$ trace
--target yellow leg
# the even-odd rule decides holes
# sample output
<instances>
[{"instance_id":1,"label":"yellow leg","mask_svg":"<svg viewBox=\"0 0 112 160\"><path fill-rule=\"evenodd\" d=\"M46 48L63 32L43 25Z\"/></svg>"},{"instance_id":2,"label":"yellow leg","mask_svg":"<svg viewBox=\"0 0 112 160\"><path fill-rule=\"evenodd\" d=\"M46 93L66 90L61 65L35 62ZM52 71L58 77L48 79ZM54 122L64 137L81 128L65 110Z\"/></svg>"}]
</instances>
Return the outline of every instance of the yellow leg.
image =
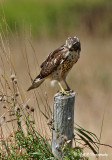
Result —
<instances>
[{"instance_id":1,"label":"yellow leg","mask_svg":"<svg viewBox=\"0 0 112 160\"><path fill-rule=\"evenodd\" d=\"M66 95L69 95L69 93L65 91L60 83L61 82L58 82L59 86L60 86L61 90L60 92Z\"/></svg>"},{"instance_id":2,"label":"yellow leg","mask_svg":"<svg viewBox=\"0 0 112 160\"><path fill-rule=\"evenodd\" d=\"M67 88L67 91L70 91L71 90L66 81L65 79L64 81Z\"/></svg>"}]
</instances>

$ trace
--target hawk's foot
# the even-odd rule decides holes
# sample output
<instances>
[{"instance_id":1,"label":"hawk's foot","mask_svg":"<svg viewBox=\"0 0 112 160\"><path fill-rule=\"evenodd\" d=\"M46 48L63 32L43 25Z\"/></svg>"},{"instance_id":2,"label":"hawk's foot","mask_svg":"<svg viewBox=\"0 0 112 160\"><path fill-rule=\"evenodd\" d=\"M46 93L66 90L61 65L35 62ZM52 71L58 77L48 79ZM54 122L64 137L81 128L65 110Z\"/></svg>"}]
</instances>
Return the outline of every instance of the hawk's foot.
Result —
<instances>
[{"instance_id":1,"label":"hawk's foot","mask_svg":"<svg viewBox=\"0 0 112 160\"><path fill-rule=\"evenodd\" d=\"M61 89L60 93L64 94L65 95L69 95L69 92L64 90L59 81L58 83Z\"/></svg>"},{"instance_id":2,"label":"hawk's foot","mask_svg":"<svg viewBox=\"0 0 112 160\"><path fill-rule=\"evenodd\" d=\"M61 89L60 92L61 93L65 95L69 95L69 91L65 91L64 89Z\"/></svg>"}]
</instances>

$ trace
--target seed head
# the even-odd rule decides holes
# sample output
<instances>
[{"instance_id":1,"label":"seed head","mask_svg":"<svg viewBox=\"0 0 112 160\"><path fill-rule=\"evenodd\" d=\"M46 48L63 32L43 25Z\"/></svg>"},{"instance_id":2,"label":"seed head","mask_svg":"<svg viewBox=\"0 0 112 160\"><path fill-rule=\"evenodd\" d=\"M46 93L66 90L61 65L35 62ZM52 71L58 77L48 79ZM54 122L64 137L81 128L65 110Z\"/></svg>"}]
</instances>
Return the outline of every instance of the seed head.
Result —
<instances>
[{"instance_id":1,"label":"seed head","mask_svg":"<svg viewBox=\"0 0 112 160\"><path fill-rule=\"evenodd\" d=\"M34 108L32 106L30 109L31 112L34 112Z\"/></svg>"},{"instance_id":2,"label":"seed head","mask_svg":"<svg viewBox=\"0 0 112 160\"><path fill-rule=\"evenodd\" d=\"M14 79L14 83L17 84L17 79Z\"/></svg>"},{"instance_id":3,"label":"seed head","mask_svg":"<svg viewBox=\"0 0 112 160\"><path fill-rule=\"evenodd\" d=\"M16 76L15 74L12 74L10 77L13 82Z\"/></svg>"},{"instance_id":4,"label":"seed head","mask_svg":"<svg viewBox=\"0 0 112 160\"><path fill-rule=\"evenodd\" d=\"M62 136L63 139L66 143L67 139L67 136Z\"/></svg>"},{"instance_id":5,"label":"seed head","mask_svg":"<svg viewBox=\"0 0 112 160\"><path fill-rule=\"evenodd\" d=\"M5 109L6 109L6 106L5 105L1 106Z\"/></svg>"},{"instance_id":6,"label":"seed head","mask_svg":"<svg viewBox=\"0 0 112 160\"><path fill-rule=\"evenodd\" d=\"M4 122L6 119L5 115L3 118Z\"/></svg>"},{"instance_id":7,"label":"seed head","mask_svg":"<svg viewBox=\"0 0 112 160\"><path fill-rule=\"evenodd\" d=\"M58 143L55 147L58 151L60 147Z\"/></svg>"},{"instance_id":8,"label":"seed head","mask_svg":"<svg viewBox=\"0 0 112 160\"><path fill-rule=\"evenodd\" d=\"M15 95L16 97L19 96L19 93L16 93Z\"/></svg>"},{"instance_id":9,"label":"seed head","mask_svg":"<svg viewBox=\"0 0 112 160\"><path fill-rule=\"evenodd\" d=\"M17 104L15 107L15 111L19 111L20 109L20 108Z\"/></svg>"},{"instance_id":10,"label":"seed head","mask_svg":"<svg viewBox=\"0 0 112 160\"><path fill-rule=\"evenodd\" d=\"M59 134L56 134L56 139L60 138L59 137Z\"/></svg>"},{"instance_id":11,"label":"seed head","mask_svg":"<svg viewBox=\"0 0 112 160\"><path fill-rule=\"evenodd\" d=\"M23 108L29 109L30 108L29 105L25 104L24 103Z\"/></svg>"},{"instance_id":12,"label":"seed head","mask_svg":"<svg viewBox=\"0 0 112 160\"><path fill-rule=\"evenodd\" d=\"M49 118L47 121L47 125L52 125L53 120L51 119L53 118Z\"/></svg>"},{"instance_id":13,"label":"seed head","mask_svg":"<svg viewBox=\"0 0 112 160\"><path fill-rule=\"evenodd\" d=\"M62 145L62 141L60 141L59 143L60 147Z\"/></svg>"},{"instance_id":14,"label":"seed head","mask_svg":"<svg viewBox=\"0 0 112 160\"><path fill-rule=\"evenodd\" d=\"M0 96L0 101L4 100L3 99L3 96Z\"/></svg>"}]
</instances>

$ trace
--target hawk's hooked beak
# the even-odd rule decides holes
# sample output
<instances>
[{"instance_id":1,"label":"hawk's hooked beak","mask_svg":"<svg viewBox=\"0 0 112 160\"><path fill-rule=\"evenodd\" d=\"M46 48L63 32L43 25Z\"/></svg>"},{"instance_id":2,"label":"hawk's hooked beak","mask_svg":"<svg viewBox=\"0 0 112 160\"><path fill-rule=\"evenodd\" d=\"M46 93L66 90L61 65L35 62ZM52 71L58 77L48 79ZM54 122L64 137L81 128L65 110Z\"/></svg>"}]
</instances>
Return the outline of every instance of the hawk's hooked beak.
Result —
<instances>
[{"instance_id":1,"label":"hawk's hooked beak","mask_svg":"<svg viewBox=\"0 0 112 160\"><path fill-rule=\"evenodd\" d=\"M75 44L71 45L68 46L69 50L71 51L75 50L73 51L81 50L81 47L80 42L76 42Z\"/></svg>"}]
</instances>

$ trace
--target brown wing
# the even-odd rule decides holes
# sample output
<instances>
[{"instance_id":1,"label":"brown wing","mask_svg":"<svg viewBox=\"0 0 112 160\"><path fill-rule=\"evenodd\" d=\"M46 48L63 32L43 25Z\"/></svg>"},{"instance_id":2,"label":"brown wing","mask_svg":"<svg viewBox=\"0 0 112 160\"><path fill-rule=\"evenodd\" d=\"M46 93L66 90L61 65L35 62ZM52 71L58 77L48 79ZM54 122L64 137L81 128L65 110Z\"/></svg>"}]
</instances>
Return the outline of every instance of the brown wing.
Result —
<instances>
[{"instance_id":1,"label":"brown wing","mask_svg":"<svg viewBox=\"0 0 112 160\"><path fill-rule=\"evenodd\" d=\"M62 45L62 46L50 53L47 58L41 65L40 67L42 68L46 63L47 62L52 58L54 57L55 53L56 53L63 50L64 48L63 49L64 45Z\"/></svg>"},{"instance_id":2,"label":"brown wing","mask_svg":"<svg viewBox=\"0 0 112 160\"><path fill-rule=\"evenodd\" d=\"M56 70L59 65L63 60L63 55L64 45L62 46L49 54L46 60L42 63L40 67L41 67L41 71L39 76L41 77L39 78L44 78L51 74L52 72Z\"/></svg>"}]
</instances>

